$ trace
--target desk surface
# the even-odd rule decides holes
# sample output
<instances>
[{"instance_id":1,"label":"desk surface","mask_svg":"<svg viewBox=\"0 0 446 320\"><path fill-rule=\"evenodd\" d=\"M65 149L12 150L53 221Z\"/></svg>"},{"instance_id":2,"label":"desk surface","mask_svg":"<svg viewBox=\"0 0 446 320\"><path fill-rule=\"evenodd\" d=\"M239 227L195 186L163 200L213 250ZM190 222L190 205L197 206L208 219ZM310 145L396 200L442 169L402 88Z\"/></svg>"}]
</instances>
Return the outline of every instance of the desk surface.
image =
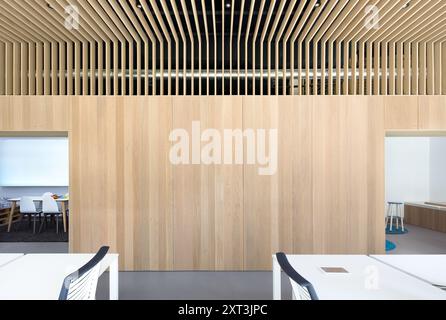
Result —
<instances>
[{"instance_id":1,"label":"desk surface","mask_svg":"<svg viewBox=\"0 0 446 320\"><path fill-rule=\"evenodd\" d=\"M78 269L89 261L95 254L29 254L15 260L7 264L0 268L0 277L1 281L0 290L0 300L57 300L65 277ZM108 254L101 264L101 274L108 268L113 260L118 258L118 254Z\"/></svg>"},{"instance_id":2,"label":"desk surface","mask_svg":"<svg viewBox=\"0 0 446 320\"><path fill-rule=\"evenodd\" d=\"M0 254L0 267L1 267L19 258L23 257L23 254Z\"/></svg>"},{"instance_id":3,"label":"desk surface","mask_svg":"<svg viewBox=\"0 0 446 320\"><path fill-rule=\"evenodd\" d=\"M39 202L43 201L43 197L39 196L35 196L37 197L31 197L33 201ZM7 199L7 201L12 202L18 202L22 199L20 198L10 198L12 199ZM59 198L61 199L56 199L57 202L68 202L69 200L70 199Z\"/></svg>"},{"instance_id":4,"label":"desk surface","mask_svg":"<svg viewBox=\"0 0 446 320\"><path fill-rule=\"evenodd\" d=\"M446 286L446 255L373 255L371 257L416 277L435 285Z\"/></svg>"},{"instance_id":5,"label":"desk surface","mask_svg":"<svg viewBox=\"0 0 446 320\"><path fill-rule=\"evenodd\" d=\"M373 258L363 255L310 255L289 255L288 258L295 270L312 283L318 295L321 300L405 300L446 299L446 292L408 274L400 271ZM350 272L347 274L327 274L322 271L320 267L342 267ZM294 290L297 290L296 285L292 283Z\"/></svg>"}]
</instances>

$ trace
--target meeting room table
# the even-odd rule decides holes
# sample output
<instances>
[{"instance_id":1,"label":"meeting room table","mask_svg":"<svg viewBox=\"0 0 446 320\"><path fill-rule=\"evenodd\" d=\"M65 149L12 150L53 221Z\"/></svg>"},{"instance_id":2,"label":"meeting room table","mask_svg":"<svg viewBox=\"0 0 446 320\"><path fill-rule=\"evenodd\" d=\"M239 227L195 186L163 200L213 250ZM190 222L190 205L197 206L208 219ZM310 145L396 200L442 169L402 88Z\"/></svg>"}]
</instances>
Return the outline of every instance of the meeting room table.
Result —
<instances>
[{"instance_id":1,"label":"meeting room table","mask_svg":"<svg viewBox=\"0 0 446 320\"><path fill-rule=\"evenodd\" d=\"M60 199L55 199L56 201L57 202L61 204L61 207L64 231L66 234L67 230L67 212L69 200L65 198L58 198ZM8 232L10 232L14 215L14 213L20 201L20 198L12 198L7 201L11 203L11 207L9 216L8 221ZM43 197L39 196L41 197L31 197L34 202L38 202L42 203L43 201Z\"/></svg>"}]
</instances>

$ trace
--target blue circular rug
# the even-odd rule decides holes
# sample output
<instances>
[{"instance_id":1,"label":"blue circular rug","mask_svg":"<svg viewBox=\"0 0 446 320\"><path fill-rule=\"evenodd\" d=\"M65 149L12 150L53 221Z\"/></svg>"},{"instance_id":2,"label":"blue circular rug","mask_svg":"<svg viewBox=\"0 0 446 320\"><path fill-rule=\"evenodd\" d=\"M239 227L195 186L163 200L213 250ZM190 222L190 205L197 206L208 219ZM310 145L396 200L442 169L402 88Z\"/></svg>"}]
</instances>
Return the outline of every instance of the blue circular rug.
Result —
<instances>
[{"instance_id":1,"label":"blue circular rug","mask_svg":"<svg viewBox=\"0 0 446 320\"><path fill-rule=\"evenodd\" d=\"M386 252L388 252L393 250L397 247L396 246L393 242L389 241L386 241Z\"/></svg>"},{"instance_id":2,"label":"blue circular rug","mask_svg":"<svg viewBox=\"0 0 446 320\"><path fill-rule=\"evenodd\" d=\"M406 234L410 231L406 228L405 227L404 232L401 227L397 228L393 227L391 232L390 229L390 227L387 227L386 230L386 234L389 235L399 235Z\"/></svg>"}]
</instances>

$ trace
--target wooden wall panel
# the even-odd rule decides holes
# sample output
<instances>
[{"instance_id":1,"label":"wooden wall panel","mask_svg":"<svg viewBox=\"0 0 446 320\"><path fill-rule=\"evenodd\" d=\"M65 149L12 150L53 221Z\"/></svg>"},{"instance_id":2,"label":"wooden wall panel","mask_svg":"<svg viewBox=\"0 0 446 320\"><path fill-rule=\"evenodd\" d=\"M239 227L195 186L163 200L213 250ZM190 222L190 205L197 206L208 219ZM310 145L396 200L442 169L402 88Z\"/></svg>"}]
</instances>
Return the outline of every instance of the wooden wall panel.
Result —
<instances>
[{"instance_id":1,"label":"wooden wall panel","mask_svg":"<svg viewBox=\"0 0 446 320\"><path fill-rule=\"evenodd\" d=\"M175 270L212 270L216 268L220 270L243 270L243 213L242 209L243 193L243 166L198 165L201 161L200 157L195 159L191 149L190 158L192 165L181 165L173 167L174 183L174 249L175 253L174 266ZM237 128L242 129L242 99L235 97L220 98L194 97L187 98L173 98L174 129L186 129L192 141L192 122L199 122L202 130L215 128L221 132L225 129Z\"/></svg>"},{"instance_id":2,"label":"wooden wall panel","mask_svg":"<svg viewBox=\"0 0 446 320\"><path fill-rule=\"evenodd\" d=\"M419 130L446 130L446 96L419 96Z\"/></svg>"},{"instance_id":3,"label":"wooden wall panel","mask_svg":"<svg viewBox=\"0 0 446 320\"><path fill-rule=\"evenodd\" d=\"M385 109L385 128L388 130L399 130L403 129L410 130L418 130L418 97L406 96L389 96L384 99Z\"/></svg>"},{"instance_id":4,"label":"wooden wall panel","mask_svg":"<svg viewBox=\"0 0 446 320\"><path fill-rule=\"evenodd\" d=\"M42 97L20 96L2 97L0 105L0 131L70 131L70 107L73 99L67 99L63 97Z\"/></svg>"},{"instance_id":5,"label":"wooden wall panel","mask_svg":"<svg viewBox=\"0 0 446 320\"><path fill-rule=\"evenodd\" d=\"M126 270L129 263L125 240L131 245L132 234L127 234L128 228L133 226L125 225L126 220L131 219L133 212L126 210L124 203L124 190L123 127L122 123L123 111L123 100L118 98L75 97L73 101L72 118L72 130L70 134L70 220L70 252L90 252L103 245L109 245L112 251L120 253L120 267Z\"/></svg>"},{"instance_id":6,"label":"wooden wall panel","mask_svg":"<svg viewBox=\"0 0 446 320\"><path fill-rule=\"evenodd\" d=\"M172 177L172 167L168 157L171 144L168 138L172 127L172 98L164 97L143 98L131 97L124 99L124 136L123 140L124 182L123 188L124 196L125 214L130 216L134 220L126 222L134 228L128 231L133 249L132 255L133 265L128 265L128 268L140 270L146 268L153 270L164 270L173 268L173 246Z\"/></svg>"},{"instance_id":7,"label":"wooden wall panel","mask_svg":"<svg viewBox=\"0 0 446 320\"><path fill-rule=\"evenodd\" d=\"M382 252L384 247L384 237L377 236L384 228L384 224L381 220L382 214L380 203L384 203L384 112L382 101L378 98L356 97L358 98L315 98L314 108L313 137L313 203L314 253L343 253Z\"/></svg>"},{"instance_id":8,"label":"wooden wall panel","mask_svg":"<svg viewBox=\"0 0 446 320\"><path fill-rule=\"evenodd\" d=\"M279 193L277 175L271 176L261 176L258 171L259 169L257 165L244 165L244 226L245 230L244 261L245 270L265 270L270 268L271 262L271 254L279 248ZM256 130L261 129L278 129L279 100L275 97L249 98L245 96L243 104L243 128Z\"/></svg>"}]
</instances>

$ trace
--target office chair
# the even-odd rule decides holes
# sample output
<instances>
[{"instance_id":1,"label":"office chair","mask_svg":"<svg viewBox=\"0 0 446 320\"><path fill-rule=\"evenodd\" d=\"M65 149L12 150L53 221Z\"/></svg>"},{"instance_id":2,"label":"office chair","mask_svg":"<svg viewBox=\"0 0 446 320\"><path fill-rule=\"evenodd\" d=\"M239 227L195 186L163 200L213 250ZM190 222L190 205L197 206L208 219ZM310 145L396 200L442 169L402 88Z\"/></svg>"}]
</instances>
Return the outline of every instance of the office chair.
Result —
<instances>
[{"instance_id":1,"label":"office chair","mask_svg":"<svg viewBox=\"0 0 446 320\"><path fill-rule=\"evenodd\" d=\"M292 267L284 253L277 253L276 256L278 262L281 268L287 275L290 279L290 281L294 281L297 285L298 289L298 293L293 291L293 298L301 300L319 300L315 290L312 284L304 278Z\"/></svg>"},{"instance_id":2,"label":"office chair","mask_svg":"<svg viewBox=\"0 0 446 320\"><path fill-rule=\"evenodd\" d=\"M45 217L45 221L47 216L54 216L54 217L56 221L56 232L58 235L59 231L59 218L61 217L62 213L59 209L58 205L55 199L49 194L44 194L43 199L42 210Z\"/></svg>"},{"instance_id":3,"label":"office chair","mask_svg":"<svg viewBox=\"0 0 446 320\"><path fill-rule=\"evenodd\" d=\"M35 235L36 231L36 222L37 218L41 219L41 212L37 210L34 202L32 198L30 197L22 197L20 200L20 213L26 216L26 214L29 218L30 224L31 222L31 218L33 218L33 232Z\"/></svg>"},{"instance_id":4,"label":"office chair","mask_svg":"<svg viewBox=\"0 0 446 320\"><path fill-rule=\"evenodd\" d=\"M99 275L100 272L101 262L104 258L109 250L109 247L102 247L94 257L86 264L78 270L67 276L64 280L62 288L59 296L59 300L96 300L96 292Z\"/></svg>"}]
</instances>

